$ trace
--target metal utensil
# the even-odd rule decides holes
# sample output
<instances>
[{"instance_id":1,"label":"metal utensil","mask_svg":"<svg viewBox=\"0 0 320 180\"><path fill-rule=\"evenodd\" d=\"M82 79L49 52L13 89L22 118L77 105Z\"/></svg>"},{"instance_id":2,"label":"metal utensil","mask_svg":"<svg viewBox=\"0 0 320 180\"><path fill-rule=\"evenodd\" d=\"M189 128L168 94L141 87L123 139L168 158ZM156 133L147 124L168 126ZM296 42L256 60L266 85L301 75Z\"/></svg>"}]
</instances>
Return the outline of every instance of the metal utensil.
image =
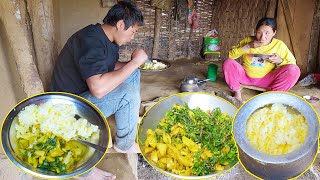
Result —
<instances>
[{"instance_id":1,"label":"metal utensil","mask_svg":"<svg viewBox=\"0 0 320 180\"><path fill-rule=\"evenodd\" d=\"M49 171L35 168L24 161L18 156L16 151L18 146L18 142L15 134L15 130L14 126L18 120L16 117L20 111L21 111L27 106L33 104L38 105L50 101L55 105L62 104L73 104L77 109L77 117L82 117L88 120L92 124L96 124L99 128L99 138L97 144L103 147L107 147L109 143L110 133L107 121L105 121L104 115L99 111L97 107L92 105L89 101L74 95L65 93L51 92L53 93L45 93L30 97L22 101L15 106L9 113L5 119L2 126L1 135L2 146L6 155L15 166L27 173L32 175L44 179L64 179L73 177L84 173L90 169L94 166L103 158L103 154L91 148L86 152L87 157L81 161L83 162L77 164L76 167L65 173L56 173Z\"/></svg>"},{"instance_id":2,"label":"metal utensil","mask_svg":"<svg viewBox=\"0 0 320 180\"><path fill-rule=\"evenodd\" d=\"M106 150L107 149L99 145L91 143L91 142L86 141L79 138L73 138L70 140L74 140L88 146L93 148L98 151L102 153L105 153Z\"/></svg>"},{"instance_id":3,"label":"metal utensil","mask_svg":"<svg viewBox=\"0 0 320 180\"><path fill-rule=\"evenodd\" d=\"M210 80L211 79L206 79L202 80L199 80L196 82L201 84L206 82Z\"/></svg>"}]
</instances>

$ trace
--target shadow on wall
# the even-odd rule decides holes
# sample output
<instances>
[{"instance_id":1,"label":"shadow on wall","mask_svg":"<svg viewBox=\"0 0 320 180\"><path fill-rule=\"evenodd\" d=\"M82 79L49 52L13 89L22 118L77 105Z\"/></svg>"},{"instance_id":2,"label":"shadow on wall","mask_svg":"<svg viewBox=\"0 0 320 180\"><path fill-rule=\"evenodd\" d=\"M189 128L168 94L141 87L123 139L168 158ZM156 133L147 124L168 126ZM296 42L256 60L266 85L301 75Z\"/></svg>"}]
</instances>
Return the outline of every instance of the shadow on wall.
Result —
<instances>
[{"instance_id":1,"label":"shadow on wall","mask_svg":"<svg viewBox=\"0 0 320 180\"><path fill-rule=\"evenodd\" d=\"M14 104L8 104L8 100L9 101L16 103L26 98L26 95L23 90L16 63L15 62L15 58L12 52L12 47L8 39L8 35L6 29L5 31L4 25L2 21L0 21L0 35L1 33L0 40L0 77L1 87L0 92L1 102L4 102L6 106L10 106L10 108L14 106ZM10 33L17 33L19 32L14 32L14 28ZM16 43L20 43L18 42L13 42Z\"/></svg>"}]
</instances>

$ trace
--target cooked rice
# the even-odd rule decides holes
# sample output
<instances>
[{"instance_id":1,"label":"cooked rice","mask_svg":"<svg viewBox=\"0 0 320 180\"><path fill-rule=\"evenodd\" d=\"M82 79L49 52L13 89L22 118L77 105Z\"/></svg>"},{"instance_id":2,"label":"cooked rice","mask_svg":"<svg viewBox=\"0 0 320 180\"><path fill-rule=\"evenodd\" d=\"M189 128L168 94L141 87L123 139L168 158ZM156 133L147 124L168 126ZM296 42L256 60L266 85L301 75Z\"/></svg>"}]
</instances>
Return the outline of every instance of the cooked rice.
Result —
<instances>
[{"instance_id":1,"label":"cooked rice","mask_svg":"<svg viewBox=\"0 0 320 180\"><path fill-rule=\"evenodd\" d=\"M296 112L292 109L285 106L281 104L273 104L272 106L268 106L260 109L252 114L249 118L246 127L246 134L249 141L255 148L259 150L268 154L275 155L280 155L292 152L300 146L304 141L308 132L308 126L305 118L301 114Z\"/></svg>"}]
</instances>

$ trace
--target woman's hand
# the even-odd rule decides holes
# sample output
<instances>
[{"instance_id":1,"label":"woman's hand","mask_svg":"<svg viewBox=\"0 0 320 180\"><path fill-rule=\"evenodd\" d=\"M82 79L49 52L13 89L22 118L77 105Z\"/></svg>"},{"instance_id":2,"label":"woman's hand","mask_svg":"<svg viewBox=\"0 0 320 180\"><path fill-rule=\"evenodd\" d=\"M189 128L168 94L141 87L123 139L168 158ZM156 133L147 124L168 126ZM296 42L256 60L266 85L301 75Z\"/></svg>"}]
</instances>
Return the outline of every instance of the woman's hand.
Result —
<instances>
[{"instance_id":1,"label":"woman's hand","mask_svg":"<svg viewBox=\"0 0 320 180\"><path fill-rule=\"evenodd\" d=\"M269 57L268 60L270 62L277 65L281 64L283 62L283 58L282 60L281 57L277 54L275 53Z\"/></svg>"},{"instance_id":2,"label":"woman's hand","mask_svg":"<svg viewBox=\"0 0 320 180\"><path fill-rule=\"evenodd\" d=\"M249 44L251 48L258 48L264 45L266 45L261 42L256 40L253 41L249 43Z\"/></svg>"},{"instance_id":3,"label":"woman's hand","mask_svg":"<svg viewBox=\"0 0 320 180\"><path fill-rule=\"evenodd\" d=\"M251 48L258 48L264 45L264 44L259 41L255 40L253 41L252 41L242 47L243 51L245 52L249 50Z\"/></svg>"}]
</instances>

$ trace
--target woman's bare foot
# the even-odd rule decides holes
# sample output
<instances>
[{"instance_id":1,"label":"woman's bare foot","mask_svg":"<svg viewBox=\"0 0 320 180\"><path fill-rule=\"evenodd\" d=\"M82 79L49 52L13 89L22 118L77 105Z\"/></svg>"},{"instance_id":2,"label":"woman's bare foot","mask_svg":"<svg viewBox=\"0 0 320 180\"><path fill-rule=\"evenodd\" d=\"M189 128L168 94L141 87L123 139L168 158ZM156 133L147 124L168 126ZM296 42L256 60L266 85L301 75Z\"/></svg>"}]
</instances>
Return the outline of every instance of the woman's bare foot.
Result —
<instances>
[{"instance_id":1,"label":"woman's bare foot","mask_svg":"<svg viewBox=\"0 0 320 180\"><path fill-rule=\"evenodd\" d=\"M240 89L234 92L234 97L240 101L242 101L241 90Z\"/></svg>"},{"instance_id":2,"label":"woman's bare foot","mask_svg":"<svg viewBox=\"0 0 320 180\"><path fill-rule=\"evenodd\" d=\"M114 150L118 152L119 153L141 153L139 147L137 143L134 143L128 150L124 151L120 149L114 144L113 146Z\"/></svg>"},{"instance_id":3,"label":"woman's bare foot","mask_svg":"<svg viewBox=\"0 0 320 180\"><path fill-rule=\"evenodd\" d=\"M85 174L81 176L76 177L75 179L82 180L112 180L116 179L116 176L108 172L102 170L95 167L91 170L91 171L86 174Z\"/></svg>"}]
</instances>

